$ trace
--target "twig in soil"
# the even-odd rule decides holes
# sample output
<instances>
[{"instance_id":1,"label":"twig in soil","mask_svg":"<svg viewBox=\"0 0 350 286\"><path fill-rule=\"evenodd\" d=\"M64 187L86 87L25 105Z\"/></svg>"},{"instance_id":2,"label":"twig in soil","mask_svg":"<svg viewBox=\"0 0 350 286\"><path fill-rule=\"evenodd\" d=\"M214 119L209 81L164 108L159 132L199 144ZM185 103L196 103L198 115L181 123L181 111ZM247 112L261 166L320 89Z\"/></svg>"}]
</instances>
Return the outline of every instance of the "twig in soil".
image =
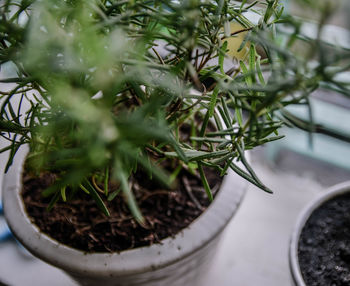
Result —
<instances>
[{"instance_id":1,"label":"twig in soil","mask_svg":"<svg viewBox=\"0 0 350 286\"><path fill-rule=\"evenodd\" d=\"M88 235L93 241L98 242L100 241L91 233L88 234Z\"/></svg>"},{"instance_id":2,"label":"twig in soil","mask_svg":"<svg viewBox=\"0 0 350 286\"><path fill-rule=\"evenodd\" d=\"M112 253L115 252L110 248L105 245L102 246L109 252Z\"/></svg>"},{"instance_id":3,"label":"twig in soil","mask_svg":"<svg viewBox=\"0 0 350 286\"><path fill-rule=\"evenodd\" d=\"M116 236L116 232L114 228L112 223L109 224L110 230L113 236Z\"/></svg>"},{"instance_id":4,"label":"twig in soil","mask_svg":"<svg viewBox=\"0 0 350 286\"><path fill-rule=\"evenodd\" d=\"M116 234L120 236L128 237L128 234L125 232L120 230L120 229L114 227L113 228L111 224L111 228L113 229L112 233L115 235Z\"/></svg>"},{"instance_id":5,"label":"twig in soil","mask_svg":"<svg viewBox=\"0 0 350 286\"><path fill-rule=\"evenodd\" d=\"M203 206L202 206L193 194L191 187L187 178L185 177L182 178L182 179L184 186L185 189L190 198L198 209L202 211L203 210L204 210Z\"/></svg>"},{"instance_id":6,"label":"twig in soil","mask_svg":"<svg viewBox=\"0 0 350 286\"><path fill-rule=\"evenodd\" d=\"M158 236L156 232L154 232L154 234L155 242L158 243L161 241Z\"/></svg>"},{"instance_id":7,"label":"twig in soil","mask_svg":"<svg viewBox=\"0 0 350 286\"><path fill-rule=\"evenodd\" d=\"M92 181L93 185L96 189L98 192L99 190L99 192L104 194L105 193L104 190L101 189L97 184L95 178L95 176L92 176Z\"/></svg>"},{"instance_id":8,"label":"twig in soil","mask_svg":"<svg viewBox=\"0 0 350 286\"><path fill-rule=\"evenodd\" d=\"M110 218L109 217L108 222L112 224L115 223L119 223L124 221L127 220L133 219L133 216L129 215L131 216L127 216L118 218L113 217L115 218ZM95 223L97 224L101 222L99 221L97 222ZM100 221L103 222L105 221Z\"/></svg>"},{"instance_id":9,"label":"twig in soil","mask_svg":"<svg viewBox=\"0 0 350 286\"><path fill-rule=\"evenodd\" d=\"M162 190L158 191L150 192L144 195L140 200L140 202L142 202L146 200L150 197L156 195L168 195L172 192L170 191L160 191Z\"/></svg>"},{"instance_id":10,"label":"twig in soil","mask_svg":"<svg viewBox=\"0 0 350 286\"><path fill-rule=\"evenodd\" d=\"M47 204L39 203L40 202L35 202L28 200L27 199L25 203L28 205L37 207L42 208L47 208Z\"/></svg>"},{"instance_id":11,"label":"twig in soil","mask_svg":"<svg viewBox=\"0 0 350 286\"><path fill-rule=\"evenodd\" d=\"M193 176L199 180L201 180L201 178L199 174L195 173L194 173L189 169L187 165L183 164L182 165L183 169L189 173L189 174Z\"/></svg>"},{"instance_id":12,"label":"twig in soil","mask_svg":"<svg viewBox=\"0 0 350 286\"><path fill-rule=\"evenodd\" d=\"M131 237L131 244L129 248L129 249L133 249L135 245L135 239L133 235Z\"/></svg>"}]
</instances>

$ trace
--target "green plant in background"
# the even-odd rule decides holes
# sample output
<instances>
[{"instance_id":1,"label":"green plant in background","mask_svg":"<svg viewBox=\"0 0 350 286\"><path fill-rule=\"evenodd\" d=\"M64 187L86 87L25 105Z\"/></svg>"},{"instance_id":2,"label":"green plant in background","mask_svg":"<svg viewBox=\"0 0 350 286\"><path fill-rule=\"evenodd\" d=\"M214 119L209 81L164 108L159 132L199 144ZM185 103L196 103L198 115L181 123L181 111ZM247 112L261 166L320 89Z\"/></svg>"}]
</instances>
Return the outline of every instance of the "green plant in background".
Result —
<instances>
[{"instance_id":1,"label":"green plant in background","mask_svg":"<svg viewBox=\"0 0 350 286\"><path fill-rule=\"evenodd\" d=\"M317 39L303 38L300 32L302 22L284 14L278 0L252 1L202 1L198 0L178 1L157 0L143 1L132 0L118 1L62 1L8 0L1 3L0 30L0 65L12 65L18 76L1 78L0 83L11 83L11 90L1 90L0 128L1 136L9 143L0 152L9 151L8 169L20 145L29 144L28 164L37 172L48 170L58 174L59 180L43 194L52 197L51 206L60 199L65 200L77 191L84 191L90 194L104 213L108 216L108 211L101 197L112 199L121 191L125 196L131 211L140 223L143 219L127 179L140 168L166 186L172 184L181 168L198 173L210 200L212 196L203 168L214 168L222 177L229 168L266 192L271 192L258 178L245 158L245 151L279 138L278 131L285 121L280 112L288 117L287 123L300 124L282 109L289 104L308 104L308 95L325 82L349 96L349 87L337 79L338 74L349 69L350 51L324 44L320 36L327 14L325 8L319 12L324 14ZM292 53L293 46L301 39L306 42L308 50L302 53ZM110 178L119 183L119 190L110 193L107 185ZM163 160L170 160L174 173L168 174L162 167ZM232 47L232 39L239 41L238 50ZM249 20L252 15L259 21Z\"/></svg>"}]
</instances>

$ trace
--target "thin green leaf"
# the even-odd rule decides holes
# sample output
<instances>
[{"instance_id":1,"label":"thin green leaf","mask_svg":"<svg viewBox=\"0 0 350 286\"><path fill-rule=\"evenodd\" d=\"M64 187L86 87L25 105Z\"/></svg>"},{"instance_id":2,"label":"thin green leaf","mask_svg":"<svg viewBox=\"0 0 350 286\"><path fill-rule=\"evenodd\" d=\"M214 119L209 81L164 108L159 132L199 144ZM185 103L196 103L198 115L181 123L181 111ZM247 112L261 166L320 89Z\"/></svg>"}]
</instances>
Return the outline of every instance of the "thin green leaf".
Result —
<instances>
[{"instance_id":1,"label":"thin green leaf","mask_svg":"<svg viewBox=\"0 0 350 286\"><path fill-rule=\"evenodd\" d=\"M248 33L243 40L240 46L237 51L237 52L241 52L246 45L247 45L249 37L247 36L251 33L249 31Z\"/></svg>"},{"instance_id":2,"label":"thin green leaf","mask_svg":"<svg viewBox=\"0 0 350 286\"><path fill-rule=\"evenodd\" d=\"M106 196L108 195L109 191L109 167L107 166L105 170L104 185L104 191Z\"/></svg>"},{"instance_id":3,"label":"thin green leaf","mask_svg":"<svg viewBox=\"0 0 350 286\"><path fill-rule=\"evenodd\" d=\"M218 3L216 13L216 15L220 15L222 12L225 2L225 0L219 0Z\"/></svg>"},{"instance_id":4,"label":"thin green leaf","mask_svg":"<svg viewBox=\"0 0 350 286\"><path fill-rule=\"evenodd\" d=\"M193 161L198 161L207 159L211 159L223 156L228 154L231 151L226 150L222 150L211 152L202 151L192 150L184 150L185 153L190 162ZM170 158L174 158L178 157L176 152L165 152L164 155Z\"/></svg>"},{"instance_id":5,"label":"thin green leaf","mask_svg":"<svg viewBox=\"0 0 350 286\"><path fill-rule=\"evenodd\" d=\"M220 138L216 138L200 137L190 137L190 141L191 140L199 142L203 142L220 143L225 142L228 140Z\"/></svg>"},{"instance_id":6,"label":"thin green leaf","mask_svg":"<svg viewBox=\"0 0 350 286\"><path fill-rule=\"evenodd\" d=\"M134 196L132 191L129 186L128 183L127 177L123 170L118 168L117 172L116 170L116 175L120 182L121 186L121 188L124 194L129 208L132 214L139 223L142 224L144 223L144 218L137 204Z\"/></svg>"},{"instance_id":7,"label":"thin green leaf","mask_svg":"<svg viewBox=\"0 0 350 286\"><path fill-rule=\"evenodd\" d=\"M202 126L199 134L199 137L203 137L205 135L205 131L206 131L210 116L209 111L208 109L203 120ZM200 146L199 147L200 149Z\"/></svg>"},{"instance_id":8,"label":"thin green leaf","mask_svg":"<svg viewBox=\"0 0 350 286\"><path fill-rule=\"evenodd\" d=\"M83 187L88 190L88 191L91 196L95 201L98 207L106 216L110 216L109 210L108 210L103 201L96 190L95 189L86 178L84 181L84 185L82 184Z\"/></svg>"},{"instance_id":9,"label":"thin green leaf","mask_svg":"<svg viewBox=\"0 0 350 286\"><path fill-rule=\"evenodd\" d=\"M19 133L22 134L30 130L26 127L24 127L16 123L10 121L6 121L2 119L0 119L0 131L9 132Z\"/></svg>"},{"instance_id":10,"label":"thin green leaf","mask_svg":"<svg viewBox=\"0 0 350 286\"><path fill-rule=\"evenodd\" d=\"M221 120L217 114L215 112L214 114L214 118L216 125L218 131L223 130L223 126L222 125Z\"/></svg>"},{"instance_id":11,"label":"thin green leaf","mask_svg":"<svg viewBox=\"0 0 350 286\"><path fill-rule=\"evenodd\" d=\"M242 128L243 126L242 112L241 109L238 104L238 99L237 99L230 93L229 92L229 96L231 100L234 105L235 112L235 116L240 127ZM236 122L232 122L233 125Z\"/></svg>"},{"instance_id":12,"label":"thin green leaf","mask_svg":"<svg viewBox=\"0 0 350 286\"><path fill-rule=\"evenodd\" d=\"M251 86L253 83L252 79L250 75L250 71L249 73L248 69L243 61L240 61L240 66L242 70L245 80L246 84L249 86Z\"/></svg>"},{"instance_id":13,"label":"thin green leaf","mask_svg":"<svg viewBox=\"0 0 350 286\"><path fill-rule=\"evenodd\" d=\"M243 164L248 171L251 176L256 183L261 187L263 187L265 191L269 190L260 180L248 162L245 157L244 152L241 148L237 142L236 142L235 146L240 156L240 158Z\"/></svg>"},{"instance_id":14,"label":"thin green leaf","mask_svg":"<svg viewBox=\"0 0 350 286\"><path fill-rule=\"evenodd\" d=\"M245 7L244 6L244 10L248 10L255 6L255 5L259 3L259 1L255 1L249 5Z\"/></svg>"},{"instance_id":15,"label":"thin green leaf","mask_svg":"<svg viewBox=\"0 0 350 286\"><path fill-rule=\"evenodd\" d=\"M18 144L11 144L11 149L7 163L5 167L5 168L4 172L6 173L9 169L13 162L15 156L19 149L24 143L26 140L24 136L23 135L20 139ZM12 141L15 142L16 140L17 135L16 133Z\"/></svg>"},{"instance_id":16,"label":"thin green leaf","mask_svg":"<svg viewBox=\"0 0 350 286\"><path fill-rule=\"evenodd\" d=\"M221 97L221 103L223 110L223 114L221 112L221 116L222 115L224 115L223 119L225 123L227 128L230 128L232 125L232 121L229 109L227 105L226 101L224 97Z\"/></svg>"},{"instance_id":17,"label":"thin green leaf","mask_svg":"<svg viewBox=\"0 0 350 286\"><path fill-rule=\"evenodd\" d=\"M266 85L266 83L261 70L261 57L259 57L261 56L257 57L256 65L256 69L259 80L262 85Z\"/></svg>"},{"instance_id":18,"label":"thin green leaf","mask_svg":"<svg viewBox=\"0 0 350 286\"><path fill-rule=\"evenodd\" d=\"M218 85L214 90L211 96L211 100L209 106L209 118L211 118L214 114L216 104L219 90Z\"/></svg>"},{"instance_id":19,"label":"thin green leaf","mask_svg":"<svg viewBox=\"0 0 350 286\"><path fill-rule=\"evenodd\" d=\"M61 193L62 200L65 202L67 201L66 194L66 186L65 186L63 187L62 187L60 191Z\"/></svg>"},{"instance_id":20,"label":"thin green leaf","mask_svg":"<svg viewBox=\"0 0 350 286\"><path fill-rule=\"evenodd\" d=\"M90 193L87 188L86 188L81 184L79 185L80 189L82 189L86 194L90 195Z\"/></svg>"},{"instance_id":21,"label":"thin green leaf","mask_svg":"<svg viewBox=\"0 0 350 286\"><path fill-rule=\"evenodd\" d=\"M241 13L243 8L247 1L248 0L242 0L239 10L240 14Z\"/></svg>"},{"instance_id":22,"label":"thin green leaf","mask_svg":"<svg viewBox=\"0 0 350 286\"><path fill-rule=\"evenodd\" d=\"M273 193L271 190L264 185L262 185L255 181L251 176L236 165L232 162L231 161L230 167L234 172L248 181L264 191L268 193Z\"/></svg>"},{"instance_id":23,"label":"thin green leaf","mask_svg":"<svg viewBox=\"0 0 350 286\"><path fill-rule=\"evenodd\" d=\"M227 159L229 160L225 162L225 165L220 174L220 176L224 176L226 173L232 162L234 158L233 156L229 159Z\"/></svg>"},{"instance_id":24,"label":"thin green leaf","mask_svg":"<svg viewBox=\"0 0 350 286\"><path fill-rule=\"evenodd\" d=\"M209 200L209 201L213 201L213 195L211 189L207 180L202 166L200 162L198 162L198 168L199 172L202 182L203 185Z\"/></svg>"},{"instance_id":25,"label":"thin green leaf","mask_svg":"<svg viewBox=\"0 0 350 286\"><path fill-rule=\"evenodd\" d=\"M169 177L170 184L174 182L176 179L178 175L182 169L183 168L182 165L178 165L171 175Z\"/></svg>"},{"instance_id":26,"label":"thin green leaf","mask_svg":"<svg viewBox=\"0 0 350 286\"><path fill-rule=\"evenodd\" d=\"M249 71L251 78L251 82L254 83L256 82L255 73L256 60L256 56L255 45L253 44L250 45L249 58L249 67L250 71Z\"/></svg>"},{"instance_id":27,"label":"thin green leaf","mask_svg":"<svg viewBox=\"0 0 350 286\"><path fill-rule=\"evenodd\" d=\"M47 208L48 211L51 211L54 206L58 201L60 197L60 191L56 191L55 195L53 196L48 205Z\"/></svg>"},{"instance_id":28,"label":"thin green leaf","mask_svg":"<svg viewBox=\"0 0 350 286\"><path fill-rule=\"evenodd\" d=\"M263 18L264 23L267 23L269 19L270 19L273 14L274 11L273 6L276 0L269 0L267 1L268 5L264 15L264 20Z\"/></svg>"},{"instance_id":29,"label":"thin green leaf","mask_svg":"<svg viewBox=\"0 0 350 286\"><path fill-rule=\"evenodd\" d=\"M119 189L109 194L107 200L110 201L111 201L120 193L121 189L120 187Z\"/></svg>"},{"instance_id":30,"label":"thin green leaf","mask_svg":"<svg viewBox=\"0 0 350 286\"><path fill-rule=\"evenodd\" d=\"M188 163L188 159L182 149L179 145L175 140L174 138L171 138L170 141L171 144L179 156L179 157L182 161L186 163L187 161Z\"/></svg>"},{"instance_id":31,"label":"thin green leaf","mask_svg":"<svg viewBox=\"0 0 350 286\"><path fill-rule=\"evenodd\" d=\"M219 51L219 57L218 62L219 60L220 71L223 75L225 74L224 67L224 61L225 57L228 44L228 43L226 40L222 45Z\"/></svg>"},{"instance_id":32,"label":"thin green leaf","mask_svg":"<svg viewBox=\"0 0 350 286\"><path fill-rule=\"evenodd\" d=\"M9 102L7 106L9 110L13 121L17 123L18 124L20 124L19 119L15 112L14 111L11 103Z\"/></svg>"}]
</instances>

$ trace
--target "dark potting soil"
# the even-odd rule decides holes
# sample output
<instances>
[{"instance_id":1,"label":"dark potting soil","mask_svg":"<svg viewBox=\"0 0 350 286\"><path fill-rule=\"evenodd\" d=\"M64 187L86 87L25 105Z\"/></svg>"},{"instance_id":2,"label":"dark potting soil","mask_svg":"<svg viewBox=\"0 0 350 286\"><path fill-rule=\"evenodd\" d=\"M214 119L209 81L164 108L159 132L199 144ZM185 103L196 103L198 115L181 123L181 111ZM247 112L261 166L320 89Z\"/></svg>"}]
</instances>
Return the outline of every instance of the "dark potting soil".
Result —
<instances>
[{"instance_id":1,"label":"dark potting soil","mask_svg":"<svg viewBox=\"0 0 350 286\"><path fill-rule=\"evenodd\" d=\"M305 225L300 236L298 253L300 266L303 277L308 286L350 286L350 194L345 194L337 197L327 202L314 211Z\"/></svg>"},{"instance_id":2,"label":"dark potting soil","mask_svg":"<svg viewBox=\"0 0 350 286\"><path fill-rule=\"evenodd\" d=\"M203 188L199 176L195 176L186 171L182 171L178 177L178 183L176 188L172 190L164 189L157 186L151 181L145 182L145 176L132 177L130 183L146 223L142 226L133 218L121 193L111 202L105 201L106 205L110 212L110 217L105 216L98 208L93 200L82 191L73 199L66 203L58 202L51 211L46 211L50 199L42 197L41 192L53 183L55 179L54 175L47 173L42 174L39 179L26 174L23 177L23 197L27 212L33 221L42 231L63 244L88 252L116 252L157 243L164 238L173 236L186 227L208 207L209 201ZM206 171L208 181L214 193L220 188L221 180L213 170Z\"/></svg>"}]
</instances>

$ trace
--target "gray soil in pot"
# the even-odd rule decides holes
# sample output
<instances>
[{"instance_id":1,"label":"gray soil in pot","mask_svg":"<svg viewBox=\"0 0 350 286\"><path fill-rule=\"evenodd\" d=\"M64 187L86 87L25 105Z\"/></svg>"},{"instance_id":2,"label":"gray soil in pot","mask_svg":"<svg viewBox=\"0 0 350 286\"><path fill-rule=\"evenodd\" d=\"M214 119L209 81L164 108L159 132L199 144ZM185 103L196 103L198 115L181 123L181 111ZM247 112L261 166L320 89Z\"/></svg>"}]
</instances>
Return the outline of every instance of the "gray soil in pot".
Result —
<instances>
[{"instance_id":1,"label":"gray soil in pot","mask_svg":"<svg viewBox=\"0 0 350 286\"><path fill-rule=\"evenodd\" d=\"M299 242L298 251L299 263L303 278L307 286L350 286L350 194L344 194L336 197L326 202L314 211L306 223L301 233Z\"/></svg>"}]
</instances>

